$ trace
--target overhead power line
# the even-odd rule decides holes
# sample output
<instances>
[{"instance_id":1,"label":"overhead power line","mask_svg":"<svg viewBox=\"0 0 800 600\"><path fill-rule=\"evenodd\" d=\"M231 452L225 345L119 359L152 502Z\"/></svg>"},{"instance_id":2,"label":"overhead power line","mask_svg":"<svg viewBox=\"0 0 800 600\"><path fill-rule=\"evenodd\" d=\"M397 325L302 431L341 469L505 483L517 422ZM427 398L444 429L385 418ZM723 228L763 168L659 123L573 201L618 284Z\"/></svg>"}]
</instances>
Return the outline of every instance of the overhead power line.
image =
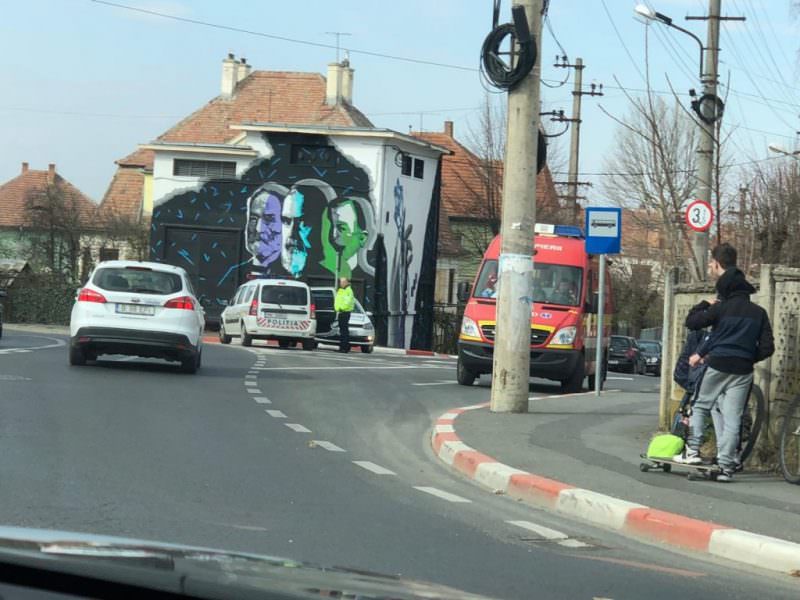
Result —
<instances>
[{"instance_id":1,"label":"overhead power line","mask_svg":"<svg viewBox=\"0 0 800 600\"><path fill-rule=\"evenodd\" d=\"M337 45L311 41L272 34L204 21L170 14L148 9L123 4L106 0L89 0L94 3L113 7L185 23L251 35L281 41L309 46L337 50ZM400 56L377 52L350 48L339 48L350 53L418 64L471 72L478 72L477 68L434 61Z\"/></svg>"}]
</instances>

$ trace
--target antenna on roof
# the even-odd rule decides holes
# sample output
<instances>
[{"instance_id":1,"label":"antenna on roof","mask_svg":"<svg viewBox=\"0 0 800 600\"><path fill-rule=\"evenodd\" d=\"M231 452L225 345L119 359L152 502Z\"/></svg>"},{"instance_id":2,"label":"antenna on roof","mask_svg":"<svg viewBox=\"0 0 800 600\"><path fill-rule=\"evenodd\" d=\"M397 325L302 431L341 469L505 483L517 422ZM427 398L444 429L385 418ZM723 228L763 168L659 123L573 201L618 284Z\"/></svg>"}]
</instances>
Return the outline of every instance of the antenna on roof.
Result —
<instances>
[{"instance_id":1,"label":"antenna on roof","mask_svg":"<svg viewBox=\"0 0 800 600\"><path fill-rule=\"evenodd\" d=\"M336 37L336 62L339 63L340 61L340 41L342 36L350 36L353 34L348 32L328 31L330 32L326 32L325 31L326 35L331 35Z\"/></svg>"}]
</instances>

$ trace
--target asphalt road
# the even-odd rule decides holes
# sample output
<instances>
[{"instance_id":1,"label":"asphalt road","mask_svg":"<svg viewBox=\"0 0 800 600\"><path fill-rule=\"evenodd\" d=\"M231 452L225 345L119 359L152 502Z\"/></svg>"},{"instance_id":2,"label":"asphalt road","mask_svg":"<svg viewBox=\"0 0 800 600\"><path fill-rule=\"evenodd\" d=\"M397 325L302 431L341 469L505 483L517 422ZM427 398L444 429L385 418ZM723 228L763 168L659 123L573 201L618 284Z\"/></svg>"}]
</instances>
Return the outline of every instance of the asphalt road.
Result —
<instances>
[{"instance_id":1,"label":"asphalt road","mask_svg":"<svg viewBox=\"0 0 800 600\"><path fill-rule=\"evenodd\" d=\"M468 389L456 385L453 360L262 348L206 345L200 373L186 376L168 363L113 357L85 367L68 367L63 336L15 332L9 327L0 343L0 520L2 524L117 535L278 555L324 564L348 566L432 581L500 598L666 598L797 598L799 588L791 581L643 544L493 495L452 473L433 456L428 443L431 421L449 408L489 400L487 381ZM611 386L654 387L655 378L612 374ZM536 384L531 395L555 395L557 386Z\"/></svg>"}]
</instances>

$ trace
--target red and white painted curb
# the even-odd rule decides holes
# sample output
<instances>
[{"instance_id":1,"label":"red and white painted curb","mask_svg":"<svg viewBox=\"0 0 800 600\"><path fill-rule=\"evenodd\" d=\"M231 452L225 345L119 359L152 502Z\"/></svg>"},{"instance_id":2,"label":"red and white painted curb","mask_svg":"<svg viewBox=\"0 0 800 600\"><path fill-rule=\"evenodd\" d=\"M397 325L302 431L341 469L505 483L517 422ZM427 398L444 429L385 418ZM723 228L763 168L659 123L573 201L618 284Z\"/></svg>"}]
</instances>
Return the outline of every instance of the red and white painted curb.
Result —
<instances>
[{"instance_id":1,"label":"red and white painted curb","mask_svg":"<svg viewBox=\"0 0 800 600\"><path fill-rule=\"evenodd\" d=\"M449 410L435 421L432 436L432 446L435 454L447 465L497 494L505 494L513 498L631 536L708 554L757 567L789 574L800 573L800 544L749 532L656 509L577 487L520 470L499 462L462 442L455 431L454 424L459 415L467 411L489 407L487 403Z\"/></svg>"}]
</instances>

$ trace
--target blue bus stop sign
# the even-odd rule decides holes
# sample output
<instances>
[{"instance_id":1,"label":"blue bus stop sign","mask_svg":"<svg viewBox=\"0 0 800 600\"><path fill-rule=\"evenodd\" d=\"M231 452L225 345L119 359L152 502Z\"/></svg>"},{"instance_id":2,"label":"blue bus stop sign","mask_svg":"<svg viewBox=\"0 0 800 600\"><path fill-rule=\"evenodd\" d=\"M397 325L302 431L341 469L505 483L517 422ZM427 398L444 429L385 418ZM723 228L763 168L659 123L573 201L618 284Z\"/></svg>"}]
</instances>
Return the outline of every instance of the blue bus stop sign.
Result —
<instances>
[{"instance_id":1,"label":"blue bus stop sign","mask_svg":"<svg viewBox=\"0 0 800 600\"><path fill-rule=\"evenodd\" d=\"M621 208L588 207L586 211L586 232L585 247L587 254L618 254L621 250Z\"/></svg>"}]
</instances>

